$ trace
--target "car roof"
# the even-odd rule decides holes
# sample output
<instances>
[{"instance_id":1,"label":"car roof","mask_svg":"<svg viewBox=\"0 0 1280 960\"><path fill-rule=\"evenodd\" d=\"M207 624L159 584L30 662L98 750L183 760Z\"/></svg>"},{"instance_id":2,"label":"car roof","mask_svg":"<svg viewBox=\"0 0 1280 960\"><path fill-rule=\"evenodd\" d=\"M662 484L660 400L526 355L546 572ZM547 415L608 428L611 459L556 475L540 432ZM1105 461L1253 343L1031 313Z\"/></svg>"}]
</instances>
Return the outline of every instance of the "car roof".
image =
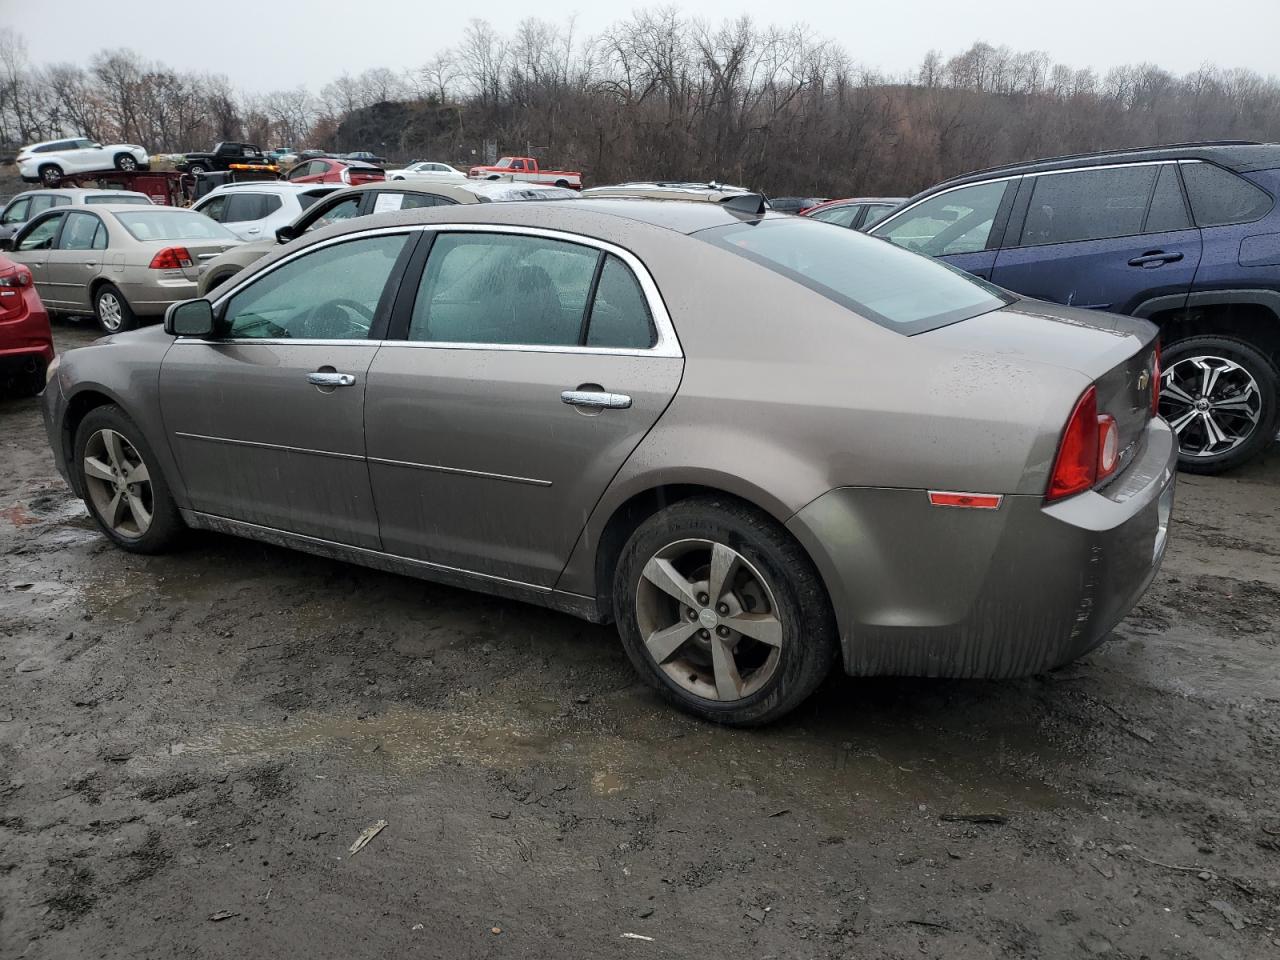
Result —
<instances>
[{"instance_id":1,"label":"car roof","mask_svg":"<svg viewBox=\"0 0 1280 960\"><path fill-rule=\"evenodd\" d=\"M1249 141L1205 141L1144 147L1135 147L1046 158L997 166L957 176L944 181L929 190L999 177L1011 177L1025 174L1072 168L1151 161L1184 159L1209 161L1239 173L1280 167L1280 144Z\"/></svg>"},{"instance_id":2,"label":"car roof","mask_svg":"<svg viewBox=\"0 0 1280 960\"><path fill-rule=\"evenodd\" d=\"M86 188L48 188L28 190L14 196L13 200L26 196L43 195L66 196L73 200L89 196L115 195L120 196L141 196L149 198L147 194L140 191L132 191L120 189Z\"/></svg>"},{"instance_id":3,"label":"car roof","mask_svg":"<svg viewBox=\"0 0 1280 960\"><path fill-rule=\"evenodd\" d=\"M94 204L92 210L113 213L141 213L139 212L168 214L189 213L205 216L190 208L184 207L177 207L161 204L152 204L151 209L146 211L140 210L140 204Z\"/></svg>"},{"instance_id":4,"label":"car roof","mask_svg":"<svg viewBox=\"0 0 1280 960\"><path fill-rule=\"evenodd\" d=\"M332 192L337 185L320 183L299 183L287 181L269 180L249 180L219 185L208 192L202 200L214 194L232 190L255 189L285 193L296 193L319 190Z\"/></svg>"}]
</instances>

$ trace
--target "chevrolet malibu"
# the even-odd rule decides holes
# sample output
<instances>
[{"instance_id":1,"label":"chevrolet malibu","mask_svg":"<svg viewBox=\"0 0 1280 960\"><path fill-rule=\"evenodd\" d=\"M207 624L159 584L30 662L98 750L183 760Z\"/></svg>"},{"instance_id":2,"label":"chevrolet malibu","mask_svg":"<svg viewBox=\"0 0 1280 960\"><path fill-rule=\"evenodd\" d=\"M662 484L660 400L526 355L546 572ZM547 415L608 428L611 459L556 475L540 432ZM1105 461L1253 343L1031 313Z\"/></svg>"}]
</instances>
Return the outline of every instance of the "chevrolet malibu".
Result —
<instances>
[{"instance_id":1,"label":"chevrolet malibu","mask_svg":"<svg viewBox=\"0 0 1280 960\"><path fill-rule=\"evenodd\" d=\"M848 673L1002 678L1052 668L1095 647L1151 583L1166 546L1177 444L1156 410L1156 328L1143 321L1024 300L934 261L860 234L742 204L587 198L566 204L489 204L418 209L346 221L309 234L255 263L212 297L170 307L164 326L115 336L63 355L43 398L56 463L110 540L130 552L161 552L186 528L210 529L551 607L597 622L614 622L638 674L681 708L711 721L748 726L776 719L806 699L838 660Z\"/></svg>"}]
</instances>

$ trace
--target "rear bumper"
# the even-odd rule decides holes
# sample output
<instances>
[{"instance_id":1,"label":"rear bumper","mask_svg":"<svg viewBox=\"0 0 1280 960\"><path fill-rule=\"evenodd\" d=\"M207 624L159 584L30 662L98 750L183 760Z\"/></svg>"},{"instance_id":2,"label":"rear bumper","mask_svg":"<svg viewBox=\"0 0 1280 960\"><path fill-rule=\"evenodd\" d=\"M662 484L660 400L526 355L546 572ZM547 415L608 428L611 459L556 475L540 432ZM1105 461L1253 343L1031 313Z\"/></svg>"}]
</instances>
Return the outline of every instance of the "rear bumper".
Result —
<instances>
[{"instance_id":1,"label":"rear bumper","mask_svg":"<svg viewBox=\"0 0 1280 960\"><path fill-rule=\"evenodd\" d=\"M197 296L198 280L184 276L159 276L143 282L114 281L132 310L140 317L162 316L172 303L192 299ZM156 271L161 274L179 273L177 271Z\"/></svg>"},{"instance_id":2,"label":"rear bumper","mask_svg":"<svg viewBox=\"0 0 1280 960\"><path fill-rule=\"evenodd\" d=\"M840 626L846 671L857 676L879 674L993 678L1027 675L1071 661L1099 644L1142 596L1156 574L1166 548L1177 454L1172 432L1162 420L1150 424L1141 454L1103 493L1089 492L1046 507L1039 496L1006 496L999 510L931 507L925 490L839 487L798 512L787 525L814 559L828 587Z\"/></svg>"}]
</instances>

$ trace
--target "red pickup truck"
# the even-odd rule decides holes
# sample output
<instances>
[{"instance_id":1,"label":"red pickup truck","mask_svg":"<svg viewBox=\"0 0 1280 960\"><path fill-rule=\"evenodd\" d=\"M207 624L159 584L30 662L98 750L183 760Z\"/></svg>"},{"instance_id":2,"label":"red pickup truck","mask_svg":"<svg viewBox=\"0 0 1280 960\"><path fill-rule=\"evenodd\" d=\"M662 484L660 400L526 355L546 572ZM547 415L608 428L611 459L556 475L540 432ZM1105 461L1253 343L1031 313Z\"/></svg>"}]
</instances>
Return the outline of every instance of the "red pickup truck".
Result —
<instances>
[{"instance_id":1,"label":"red pickup truck","mask_svg":"<svg viewBox=\"0 0 1280 960\"><path fill-rule=\"evenodd\" d=\"M500 158L496 165L488 166L472 166L468 173L468 178L496 180L506 178L517 181L524 181L577 189L582 189L581 172L540 169L537 160L531 157L516 157L508 156Z\"/></svg>"}]
</instances>

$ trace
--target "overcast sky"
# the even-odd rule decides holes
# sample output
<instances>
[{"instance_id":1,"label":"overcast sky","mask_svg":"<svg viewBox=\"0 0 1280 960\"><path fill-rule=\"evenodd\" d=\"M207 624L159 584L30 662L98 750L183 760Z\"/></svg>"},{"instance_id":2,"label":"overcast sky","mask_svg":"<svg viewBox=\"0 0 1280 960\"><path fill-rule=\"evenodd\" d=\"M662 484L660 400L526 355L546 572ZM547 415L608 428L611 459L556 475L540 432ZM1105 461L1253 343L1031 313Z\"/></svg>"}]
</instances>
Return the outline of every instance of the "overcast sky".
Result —
<instances>
[{"instance_id":1,"label":"overcast sky","mask_svg":"<svg viewBox=\"0 0 1280 960\"><path fill-rule=\"evenodd\" d=\"M556 21L576 12L579 35L592 35L641 6L627 0L530 4L513 0L490 0L477 4L431 0L329 0L169 2L165 0L58 0L53 6L33 6L29 0L0 0L0 22L23 33L33 62L83 61L102 48L127 47L174 67L226 73L244 90L263 91L305 84L316 90L339 74L381 65L399 70L421 64L439 49L456 43L472 16L482 16L501 28L532 14ZM747 13L762 24L803 22L843 45L858 62L896 74L914 67L931 47L950 55L980 39L1021 50L1042 49L1061 62L1102 71L1119 64L1149 61L1180 74L1207 62L1224 67L1247 67L1269 76L1280 73L1276 36L1280 35L1280 0L1161 0L1154 2L1007 0L846 0L842 3L819 0L701 0L680 8L714 21Z\"/></svg>"}]
</instances>

